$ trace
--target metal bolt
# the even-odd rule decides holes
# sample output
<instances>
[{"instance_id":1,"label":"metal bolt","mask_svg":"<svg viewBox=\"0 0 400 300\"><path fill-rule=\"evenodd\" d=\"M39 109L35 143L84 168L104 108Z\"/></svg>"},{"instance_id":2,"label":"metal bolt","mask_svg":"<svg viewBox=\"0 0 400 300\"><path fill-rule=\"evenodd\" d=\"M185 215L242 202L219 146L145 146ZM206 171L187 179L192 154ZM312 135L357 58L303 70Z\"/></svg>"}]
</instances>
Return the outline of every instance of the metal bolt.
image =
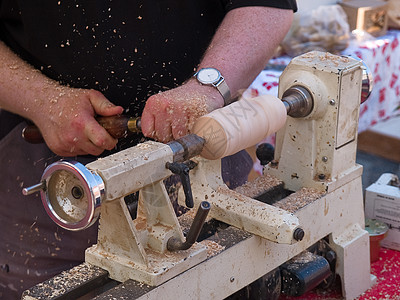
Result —
<instances>
[{"instance_id":1,"label":"metal bolt","mask_svg":"<svg viewBox=\"0 0 400 300\"><path fill-rule=\"evenodd\" d=\"M235 280L235 278L233 277L232 278L231 276L230 281L232 284Z\"/></svg>"},{"instance_id":2,"label":"metal bolt","mask_svg":"<svg viewBox=\"0 0 400 300\"><path fill-rule=\"evenodd\" d=\"M301 241L304 237L305 233L303 229L301 228L296 228L293 234L293 238L297 241Z\"/></svg>"},{"instance_id":3,"label":"metal bolt","mask_svg":"<svg viewBox=\"0 0 400 300\"><path fill-rule=\"evenodd\" d=\"M328 157L327 156L323 156L322 159L323 162L327 162L328 161Z\"/></svg>"},{"instance_id":4,"label":"metal bolt","mask_svg":"<svg viewBox=\"0 0 400 300\"><path fill-rule=\"evenodd\" d=\"M331 250L327 252L325 256L325 257L329 263L332 263L336 258L336 253L332 250Z\"/></svg>"},{"instance_id":5,"label":"metal bolt","mask_svg":"<svg viewBox=\"0 0 400 300\"><path fill-rule=\"evenodd\" d=\"M332 100L329 100L329 104L333 106L334 104L335 106L336 102L334 99L330 99Z\"/></svg>"},{"instance_id":6,"label":"metal bolt","mask_svg":"<svg viewBox=\"0 0 400 300\"><path fill-rule=\"evenodd\" d=\"M72 196L76 199L78 200L82 198L84 194L84 193L81 187L77 186L74 186L71 191Z\"/></svg>"}]
</instances>

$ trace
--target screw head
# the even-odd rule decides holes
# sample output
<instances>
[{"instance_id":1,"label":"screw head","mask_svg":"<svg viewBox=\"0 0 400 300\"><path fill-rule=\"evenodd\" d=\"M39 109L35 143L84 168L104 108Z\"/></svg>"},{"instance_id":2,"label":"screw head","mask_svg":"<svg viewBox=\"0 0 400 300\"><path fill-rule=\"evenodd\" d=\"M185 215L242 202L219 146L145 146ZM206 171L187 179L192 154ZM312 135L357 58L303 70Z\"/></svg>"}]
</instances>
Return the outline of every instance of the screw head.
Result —
<instances>
[{"instance_id":1,"label":"screw head","mask_svg":"<svg viewBox=\"0 0 400 300\"><path fill-rule=\"evenodd\" d=\"M332 100L329 100L329 104L333 106L334 104L335 106L336 102L334 99L330 99Z\"/></svg>"},{"instance_id":2,"label":"screw head","mask_svg":"<svg viewBox=\"0 0 400 300\"><path fill-rule=\"evenodd\" d=\"M336 253L332 250L331 250L327 252L325 256L325 258L329 261L327 262L332 263L336 258Z\"/></svg>"}]
</instances>

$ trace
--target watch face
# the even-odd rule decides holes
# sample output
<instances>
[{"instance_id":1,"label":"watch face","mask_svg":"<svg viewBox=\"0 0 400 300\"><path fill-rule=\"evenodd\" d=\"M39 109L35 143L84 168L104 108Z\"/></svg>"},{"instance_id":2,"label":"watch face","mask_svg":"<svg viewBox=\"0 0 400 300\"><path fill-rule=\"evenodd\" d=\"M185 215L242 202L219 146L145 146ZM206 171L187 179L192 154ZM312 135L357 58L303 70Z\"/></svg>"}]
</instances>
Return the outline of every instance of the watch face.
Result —
<instances>
[{"instance_id":1,"label":"watch face","mask_svg":"<svg viewBox=\"0 0 400 300\"><path fill-rule=\"evenodd\" d=\"M204 84L210 84L216 82L220 77L221 76L219 71L213 68L204 68L199 71L197 75L198 80Z\"/></svg>"}]
</instances>

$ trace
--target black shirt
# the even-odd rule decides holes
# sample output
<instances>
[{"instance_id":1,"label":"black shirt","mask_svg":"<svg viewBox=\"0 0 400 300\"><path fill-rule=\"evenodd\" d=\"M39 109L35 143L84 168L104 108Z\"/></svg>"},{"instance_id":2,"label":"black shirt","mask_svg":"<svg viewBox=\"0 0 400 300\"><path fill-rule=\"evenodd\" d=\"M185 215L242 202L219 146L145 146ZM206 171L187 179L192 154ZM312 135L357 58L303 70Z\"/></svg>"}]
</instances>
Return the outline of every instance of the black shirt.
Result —
<instances>
[{"instance_id":1,"label":"black shirt","mask_svg":"<svg viewBox=\"0 0 400 300\"><path fill-rule=\"evenodd\" d=\"M5 0L0 3L0 37L17 53L49 77L74 87L97 89L104 93L109 100L129 110L131 114L140 114L148 97L154 93L175 87L190 77L219 25L227 11L238 7L251 5L270 6L296 10L296 1L238 0L218 0L174 1L170 0L136 1L99 1L95 0L77 1L37 1L31 0L21 1Z\"/></svg>"}]
</instances>

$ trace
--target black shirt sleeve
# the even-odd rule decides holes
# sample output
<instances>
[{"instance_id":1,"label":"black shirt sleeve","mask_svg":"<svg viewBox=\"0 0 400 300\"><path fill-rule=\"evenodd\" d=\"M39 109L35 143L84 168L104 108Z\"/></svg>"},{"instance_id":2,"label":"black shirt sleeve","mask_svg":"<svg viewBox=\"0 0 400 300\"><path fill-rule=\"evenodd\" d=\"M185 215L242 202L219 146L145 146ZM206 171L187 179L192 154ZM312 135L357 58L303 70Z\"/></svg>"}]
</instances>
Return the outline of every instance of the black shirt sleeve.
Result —
<instances>
[{"instance_id":1,"label":"black shirt sleeve","mask_svg":"<svg viewBox=\"0 0 400 300\"><path fill-rule=\"evenodd\" d=\"M284 9L290 9L294 11L295 13L297 10L297 5L296 0L224 0L227 11L237 8L241 7L250 6L262 6L279 8Z\"/></svg>"}]
</instances>

